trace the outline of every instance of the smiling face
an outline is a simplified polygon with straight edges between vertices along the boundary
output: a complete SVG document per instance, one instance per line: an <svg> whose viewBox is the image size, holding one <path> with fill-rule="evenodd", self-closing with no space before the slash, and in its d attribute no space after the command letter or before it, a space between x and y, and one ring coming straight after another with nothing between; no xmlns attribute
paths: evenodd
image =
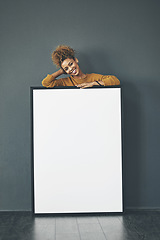
<svg viewBox="0 0 160 240"><path fill-rule="evenodd" d="M66 73L70 75L77 76L80 74L80 69L78 64L78 60L77 58L73 59L68 58L66 59L62 62L61 66Z"/></svg>

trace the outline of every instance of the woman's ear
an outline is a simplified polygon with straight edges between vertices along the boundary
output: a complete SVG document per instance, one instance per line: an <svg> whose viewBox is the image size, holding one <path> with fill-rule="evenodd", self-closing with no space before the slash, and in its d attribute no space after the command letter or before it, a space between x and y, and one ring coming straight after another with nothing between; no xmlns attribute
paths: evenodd
<svg viewBox="0 0 160 240"><path fill-rule="evenodd" d="M79 62L77 58L75 58L76 63L78 63Z"/></svg>

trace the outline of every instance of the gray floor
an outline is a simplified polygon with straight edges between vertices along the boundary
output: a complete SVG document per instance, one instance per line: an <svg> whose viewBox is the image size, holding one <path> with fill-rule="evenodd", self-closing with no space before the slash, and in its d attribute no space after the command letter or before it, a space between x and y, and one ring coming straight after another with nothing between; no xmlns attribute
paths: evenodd
<svg viewBox="0 0 160 240"><path fill-rule="evenodd" d="M43 216L35 216L30 213L26 213L22 212L17 213L6 212L0 213L0 240L127 240L137 240L141 239L150 240L160 240L160 211L135 211L119 215L115 215L109 214L94 216L86 215L62 216L49 216L51 215Z"/></svg>

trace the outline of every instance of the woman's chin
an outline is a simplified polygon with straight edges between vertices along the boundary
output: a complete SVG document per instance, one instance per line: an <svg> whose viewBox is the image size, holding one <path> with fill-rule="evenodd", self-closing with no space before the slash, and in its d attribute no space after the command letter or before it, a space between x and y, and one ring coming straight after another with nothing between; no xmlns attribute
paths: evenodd
<svg viewBox="0 0 160 240"><path fill-rule="evenodd" d="M75 77L73 76L77 77L79 76L79 75L78 71L77 73L73 74L70 75L72 76Z"/></svg>

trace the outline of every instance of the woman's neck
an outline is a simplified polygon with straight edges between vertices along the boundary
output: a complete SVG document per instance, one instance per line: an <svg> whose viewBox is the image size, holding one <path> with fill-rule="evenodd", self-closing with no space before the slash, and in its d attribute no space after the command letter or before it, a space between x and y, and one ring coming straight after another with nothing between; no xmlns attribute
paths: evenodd
<svg viewBox="0 0 160 240"><path fill-rule="evenodd" d="M71 76L75 79L82 79L86 77L86 74L85 74L80 70L79 74L76 76Z"/></svg>

